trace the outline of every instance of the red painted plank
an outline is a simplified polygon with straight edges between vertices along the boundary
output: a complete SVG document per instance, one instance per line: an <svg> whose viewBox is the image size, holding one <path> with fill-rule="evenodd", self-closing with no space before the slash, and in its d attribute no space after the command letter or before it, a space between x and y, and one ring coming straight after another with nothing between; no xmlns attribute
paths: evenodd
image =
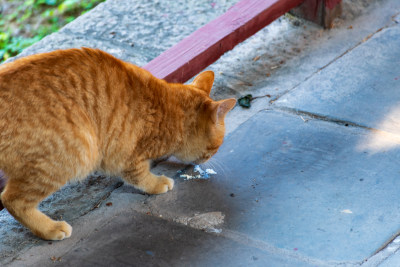
<svg viewBox="0 0 400 267"><path fill-rule="evenodd" d="M226 13L202 27L162 54L143 67L152 73L156 77L172 82L179 82L183 83L217 60L221 56L232 48L272 22L279 17L298 5L304 0L242 0L229 9Z"/></svg>
<svg viewBox="0 0 400 267"><path fill-rule="evenodd" d="M325 4L326 8L331 9L333 9L343 1L341 0L325 0Z"/></svg>

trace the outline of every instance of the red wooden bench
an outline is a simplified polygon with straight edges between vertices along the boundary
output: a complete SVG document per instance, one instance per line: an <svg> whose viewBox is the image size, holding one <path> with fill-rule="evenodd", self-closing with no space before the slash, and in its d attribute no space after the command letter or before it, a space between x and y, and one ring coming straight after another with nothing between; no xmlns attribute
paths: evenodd
<svg viewBox="0 0 400 267"><path fill-rule="evenodd" d="M341 5L341 0L241 0L221 16L202 27L162 54L143 67L159 78L164 79L170 82L185 82L205 68L214 62L226 52L232 49L238 44L254 34L269 24L282 15L296 7L292 12L305 18L316 22L326 27L329 27L333 18L340 10ZM0 171L0 193L5 185L4 173ZM0 201L0 210L4 208Z"/></svg>
<svg viewBox="0 0 400 267"><path fill-rule="evenodd" d="M214 62L225 53L272 22L279 17L296 7L294 13L329 28L331 26L333 15L337 15L341 9L341 0L242 0L233 6L224 14L197 30L177 44L163 53L143 67L148 70L156 77L172 82L185 82L205 68Z"/></svg>

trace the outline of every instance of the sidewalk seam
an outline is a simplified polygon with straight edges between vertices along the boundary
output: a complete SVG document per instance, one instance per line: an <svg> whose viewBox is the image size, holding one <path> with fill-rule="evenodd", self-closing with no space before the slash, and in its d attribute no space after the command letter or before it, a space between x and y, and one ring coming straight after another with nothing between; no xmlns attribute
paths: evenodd
<svg viewBox="0 0 400 267"><path fill-rule="evenodd" d="M295 115L297 115L301 116L301 115L305 116L309 118L328 122L347 127L350 126L364 129L368 130L386 132L386 131L381 130L364 125L360 124L350 121L344 120L326 115L322 115L294 108L276 106L275 105L273 110L275 110Z"/></svg>
<svg viewBox="0 0 400 267"><path fill-rule="evenodd" d="M301 85L303 83L307 81L320 72L347 54L367 41L383 30L394 26L396 25L387 24L374 32L368 35L362 40L356 44L352 47L348 49L344 52L330 61L326 64L320 68L313 72L302 81L298 83L291 88L281 94L277 95L275 98L270 100L269 103L272 104L283 96L291 92ZM262 97L266 97L264 96L259 96Z"/></svg>

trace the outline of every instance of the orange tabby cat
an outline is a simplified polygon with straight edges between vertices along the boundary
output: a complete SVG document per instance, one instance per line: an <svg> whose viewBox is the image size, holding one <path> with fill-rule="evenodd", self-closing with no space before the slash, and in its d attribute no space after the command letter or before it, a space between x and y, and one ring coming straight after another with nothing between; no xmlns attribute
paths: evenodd
<svg viewBox="0 0 400 267"><path fill-rule="evenodd" d="M160 194L172 189L175 181L167 177L154 175L149 170L149 160L166 155L173 155L186 162L203 163L216 152L223 141L225 115L236 103L235 99L213 101L209 96L214 78L213 72L207 71L200 74L191 85L173 84L156 78L146 71L134 65L122 61L100 50L84 48L56 51L27 57L0 66L0 167L8 178L1 200L6 209L19 221L39 237L49 240L61 240L71 235L72 227L66 222L52 220L37 209L38 203L72 179L82 179L96 170L123 177L125 181L150 194Z"/></svg>

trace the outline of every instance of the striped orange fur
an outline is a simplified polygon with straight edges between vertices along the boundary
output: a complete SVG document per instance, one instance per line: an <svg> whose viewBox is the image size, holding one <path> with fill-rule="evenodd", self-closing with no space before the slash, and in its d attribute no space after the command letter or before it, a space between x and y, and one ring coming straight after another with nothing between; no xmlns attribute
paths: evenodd
<svg viewBox="0 0 400 267"><path fill-rule="evenodd" d="M149 161L166 155L173 155L186 162L203 163L214 154L222 143L225 129L224 116L236 103L235 99L213 101L209 96L215 75L210 71L203 72L189 85L168 83L153 76L148 72L132 64L120 60L100 50L83 48L56 51L27 57L0 66L0 168L8 178L0 199L4 206L14 217L39 237L50 240L60 240L70 236L73 228L67 223L54 221L37 209L37 205L45 198L73 179L82 179L97 170L114 175L119 175L127 182L149 194L160 194L172 189L174 184L171 178L153 175L149 169Z"/></svg>

